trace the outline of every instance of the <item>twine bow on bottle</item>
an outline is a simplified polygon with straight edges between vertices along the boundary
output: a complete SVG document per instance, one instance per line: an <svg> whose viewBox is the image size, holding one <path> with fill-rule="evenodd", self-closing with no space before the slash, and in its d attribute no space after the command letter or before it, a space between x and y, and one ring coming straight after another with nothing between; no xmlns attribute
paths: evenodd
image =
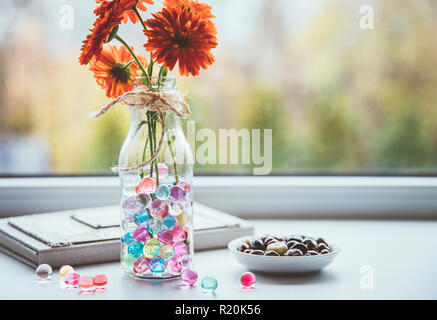
<svg viewBox="0 0 437 320"><path fill-rule="evenodd" d="M123 103L133 110L139 110L144 109L150 111L157 111L160 119L162 131L158 147L151 157L145 162L135 167L127 168L114 167L111 169L115 172L130 172L137 171L147 166L153 162L160 153L165 138L166 128L164 114L166 112L173 112L179 117L184 119L189 117L191 113L189 106L184 100L184 96L177 90L161 92L157 92L151 91L147 86L139 86L133 90L124 94L113 100L97 111L90 115L91 118L97 118L103 115L111 109L116 103Z"/></svg>

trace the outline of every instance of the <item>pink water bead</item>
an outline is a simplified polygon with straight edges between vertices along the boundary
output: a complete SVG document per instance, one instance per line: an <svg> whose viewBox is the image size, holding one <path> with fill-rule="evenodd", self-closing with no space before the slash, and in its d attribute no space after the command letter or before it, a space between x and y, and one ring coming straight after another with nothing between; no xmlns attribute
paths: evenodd
<svg viewBox="0 0 437 320"><path fill-rule="evenodd" d="M174 257L167 261L166 267L167 271L173 274L179 274L182 270L182 266L181 262L178 258Z"/></svg>
<svg viewBox="0 0 437 320"><path fill-rule="evenodd" d="M142 193L150 194L154 192L156 188L156 183L154 179L150 177L147 177L142 180L138 186L137 189Z"/></svg>
<svg viewBox="0 0 437 320"><path fill-rule="evenodd" d="M91 291L94 285L94 281L92 277L90 276L81 276L79 279L78 284L79 288L83 291Z"/></svg>
<svg viewBox="0 0 437 320"><path fill-rule="evenodd" d="M187 233L182 227L178 226L174 228L171 231L173 235L173 241L176 242L182 242L186 240L187 238Z"/></svg>
<svg viewBox="0 0 437 320"><path fill-rule="evenodd" d="M69 287L75 287L78 285L80 277L80 275L74 272L69 272L71 273L67 273L64 277L64 280L65 284Z"/></svg>
<svg viewBox="0 0 437 320"><path fill-rule="evenodd" d="M176 257L178 258L183 256L187 254L188 252L188 248L184 243L180 242L181 243L176 243L174 246L174 257Z"/></svg>
<svg viewBox="0 0 437 320"><path fill-rule="evenodd" d="M94 286L98 287L96 288L101 288L105 287L108 281L107 276L103 274L98 274L100 275L96 275L93 280L94 282Z"/></svg>
<svg viewBox="0 0 437 320"><path fill-rule="evenodd" d="M185 282L187 284L191 286L195 284L198 278L198 276L196 272L192 270L188 269L187 269L183 271L181 275L181 280Z"/></svg>
<svg viewBox="0 0 437 320"><path fill-rule="evenodd" d="M168 176L169 170L167 166L163 163L159 163L158 166L158 170L159 176L160 178L164 178L164 177Z"/></svg>
<svg viewBox="0 0 437 320"><path fill-rule="evenodd" d="M146 272L149 268L149 263L147 259L143 258L138 258L134 263L133 267L133 271L137 274L142 274Z"/></svg>
<svg viewBox="0 0 437 320"><path fill-rule="evenodd" d="M154 218L162 220L163 219L169 214L169 208L167 202L162 200L157 199L152 202L150 206L150 212L151 214Z"/></svg>
<svg viewBox="0 0 437 320"><path fill-rule="evenodd" d="M146 228L144 227L138 227L134 232L134 238L138 241L140 242L144 242L150 239L150 235Z"/></svg>
<svg viewBox="0 0 437 320"><path fill-rule="evenodd" d="M251 288L255 286L256 282L256 278L254 274L250 272L247 272L242 275L240 281L241 279L241 284L246 288Z"/></svg>
<svg viewBox="0 0 437 320"><path fill-rule="evenodd" d="M158 240L163 244L169 244L173 239L173 233L169 230L163 229L158 235Z"/></svg>
<svg viewBox="0 0 437 320"><path fill-rule="evenodd" d="M182 181L177 184L184 189L187 194L191 192L191 186L188 182L184 181Z"/></svg>

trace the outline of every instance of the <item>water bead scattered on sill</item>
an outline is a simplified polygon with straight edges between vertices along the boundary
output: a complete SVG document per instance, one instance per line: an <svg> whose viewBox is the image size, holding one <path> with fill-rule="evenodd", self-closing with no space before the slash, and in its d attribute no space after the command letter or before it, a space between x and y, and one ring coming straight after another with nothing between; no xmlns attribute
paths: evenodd
<svg viewBox="0 0 437 320"><path fill-rule="evenodd" d="M174 186L171 188L171 192L170 199L176 202L180 202L185 200L186 192L184 188L179 186Z"/></svg>
<svg viewBox="0 0 437 320"><path fill-rule="evenodd" d="M150 235L146 228L144 227L138 227L134 232L134 238L138 241L140 242L144 242L150 239Z"/></svg>
<svg viewBox="0 0 437 320"><path fill-rule="evenodd" d="M150 213L154 218L162 220L163 219L169 214L169 207L166 201L158 199L152 202L150 206Z"/></svg>
<svg viewBox="0 0 437 320"><path fill-rule="evenodd" d="M64 281L68 288L69 287L76 287L78 284L80 277L80 275L74 272L70 272L64 276Z"/></svg>
<svg viewBox="0 0 437 320"><path fill-rule="evenodd" d="M218 286L218 282L215 278L211 277L204 277L201 282L201 286L204 291L204 292L211 293L215 291Z"/></svg>
<svg viewBox="0 0 437 320"><path fill-rule="evenodd" d="M158 235L158 240L163 244L168 244L173 241L173 233L171 231L163 229Z"/></svg>
<svg viewBox="0 0 437 320"><path fill-rule="evenodd" d="M61 267L59 273L61 277L63 277L70 272L74 272L74 268L72 266L68 265L65 265Z"/></svg>
<svg viewBox="0 0 437 320"><path fill-rule="evenodd" d="M148 194L150 194L154 192L157 186L156 187L156 183L154 179L150 177L146 177L148 178L144 178L139 184L137 189L143 193Z"/></svg>
<svg viewBox="0 0 437 320"><path fill-rule="evenodd" d="M156 257L149 262L149 267L152 273L162 273L164 272L166 268L166 264L165 260L159 257Z"/></svg>
<svg viewBox="0 0 437 320"><path fill-rule="evenodd" d="M176 227L177 227L178 223L176 218L174 216L170 215L166 216L168 217L165 217L162 223L162 226L166 229L170 230Z"/></svg>
<svg viewBox="0 0 437 320"><path fill-rule="evenodd" d="M134 223L139 226L146 226L149 219L149 210L147 209L143 209L145 210L141 210L136 213L133 218L134 219Z"/></svg>
<svg viewBox="0 0 437 320"><path fill-rule="evenodd" d="M161 185L156 189L155 193L156 197L161 200L165 200L169 198L170 196L171 191L169 187L166 185Z"/></svg>
<svg viewBox="0 0 437 320"><path fill-rule="evenodd" d="M142 274L146 272L149 268L149 263L147 259L140 257L134 262L133 269L134 273L138 274Z"/></svg>
<svg viewBox="0 0 437 320"><path fill-rule="evenodd" d="M128 254L134 258L137 258L141 256L143 252L143 244L139 242L135 241L129 245L128 250Z"/></svg>
<svg viewBox="0 0 437 320"><path fill-rule="evenodd" d="M38 266L36 270L36 275L38 279L43 280L48 280L51 278L53 271L50 265L46 264L42 264Z"/></svg>
<svg viewBox="0 0 437 320"><path fill-rule="evenodd" d="M192 270L188 269L185 269L181 274L181 280L185 283L191 286L193 286L196 282L198 278L198 276L196 272Z"/></svg>
<svg viewBox="0 0 437 320"><path fill-rule="evenodd" d="M163 245L162 247L161 245L159 252L159 256L165 260L169 260L170 259L174 256L175 250L172 245Z"/></svg>
<svg viewBox="0 0 437 320"><path fill-rule="evenodd" d="M250 272L247 272L242 275L240 280L243 287L248 288L252 288L255 286L256 282L256 278L254 274Z"/></svg>
<svg viewBox="0 0 437 320"><path fill-rule="evenodd" d="M93 279L94 286L97 288L103 288L107 285L108 281L107 276L103 274L98 274L100 275L96 275Z"/></svg>
<svg viewBox="0 0 437 320"><path fill-rule="evenodd" d="M79 278L78 285L81 291L91 291L94 285L94 279L90 276L82 276Z"/></svg>
<svg viewBox="0 0 437 320"><path fill-rule="evenodd" d="M158 233L162 230L161 221L158 219L153 218L148 220L147 228L150 234L155 235L160 234Z"/></svg>

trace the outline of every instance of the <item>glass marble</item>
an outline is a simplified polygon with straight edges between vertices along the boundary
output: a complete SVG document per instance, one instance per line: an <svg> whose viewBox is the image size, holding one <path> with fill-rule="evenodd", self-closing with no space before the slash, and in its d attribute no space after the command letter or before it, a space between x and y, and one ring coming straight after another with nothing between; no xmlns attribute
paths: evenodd
<svg viewBox="0 0 437 320"><path fill-rule="evenodd" d="M144 247L143 252L145 257L151 259L157 257L160 251L160 245L158 240L156 239L151 239Z"/></svg>
<svg viewBox="0 0 437 320"><path fill-rule="evenodd" d="M134 223L139 226L146 226L149 219L149 210L147 209L144 210L141 210L137 211L133 217Z"/></svg>
<svg viewBox="0 0 437 320"><path fill-rule="evenodd" d="M74 272L70 272L64 276L64 280L65 284L69 287L76 287L78 284L80 277L80 275Z"/></svg>
<svg viewBox="0 0 437 320"><path fill-rule="evenodd" d="M173 235L173 241L176 242L182 242L186 240L187 238L187 232L183 230L183 228L179 226L176 227L171 230L171 231Z"/></svg>
<svg viewBox="0 0 437 320"><path fill-rule="evenodd" d="M190 215L189 217L186 213L181 213L183 214L178 215L176 218L178 222L179 226L184 226L189 223L190 219Z"/></svg>
<svg viewBox="0 0 437 320"><path fill-rule="evenodd" d="M169 215L163 219L162 226L166 229L170 230L174 228L178 225L177 219L173 216L171 215Z"/></svg>
<svg viewBox="0 0 437 320"><path fill-rule="evenodd" d="M177 202L180 202L185 200L186 192L184 188L179 186L174 186L171 188L171 192L170 199Z"/></svg>
<svg viewBox="0 0 437 320"><path fill-rule="evenodd" d="M184 212L186 208L186 207L185 203L181 202L172 202L170 206L170 213L174 216L178 216Z"/></svg>
<svg viewBox="0 0 437 320"><path fill-rule="evenodd" d="M170 196L170 189L168 186L164 185L160 185L160 186L156 188L155 195L158 199L163 200L165 200L169 198Z"/></svg>
<svg viewBox="0 0 437 320"><path fill-rule="evenodd" d="M94 285L94 279L90 276L82 276L79 278L78 285L81 291L91 291Z"/></svg>
<svg viewBox="0 0 437 320"><path fill-rule="evenodd" d="M178 186L182 187L185 190L186 194L190 193L191 191L191 186L188 182L184 181L180 181L178 184Z"/></svg>
<svg viewBox="0 0 437 320"><path fill-rule="evenodd" d="M218 286L218 282L215 278L211 277L207 276L209 277L204 277L201 282L201 286L204 291L210 293L215 291Z"/></svg>
<svg viewBox="0 0 437 320"><path fill-rule="evenodd" d="M132 196L124 200L123 204L122 205L123 211L127 216L131 216L137 212L139 208L138 205L136 196Z"/></svg>
<svg viewBox="0 0 437 320"><path fill-rule="evenodd" d="M38 279L43 280L48 280L51 278L53 271L51 266L47 264L42 264L38 266L36 270L36 275Z"/></svg>
<svg viewBox="0 0 437 320"><path fill-rule="evenodd" d="M127 233L123 236L121 238L122 243L130 245L128 244L130 244L135 241L135 238L133 232L129 232Z"/></svg>
<svg viewBox="0 0 437 320"><path fill-rule="evenodd" d="M174 256L177 257L181 257L187 254L188 252L188 248L184 243L180 242L181 243L176 243L174 246L174 252L175 250Z"/></svg>
<svg viewBox="0 0 437 320"><path fill-rule="evenodd" d="M150 214L155 218L163 220L169 213L169 207L166 201L161 200L157 199L152 202L150 206Z"/></svg>
<svg viewBox="0 0 437 320"><path fill-rule="evenodd" d="M128 247L128 254L133 257L136 258L140 257L142 255L143 251L143 244L135 241L136 242L131 243Z"/></svg>
<svg viewBox="0 0 437 320"><path fill-rule="evenodd" d="M156 188L156 183L154 179L150 177L147 177L142 180L138 186L138 189L143 193L150 194L154 192Z"/></svg>
<svg viewBox="0 0 437 320"><path fill-rule="evenodd" d="M168 244L173 241L173 233L171 231L163 229L158 235L158 240L163 244Z"/></svg>
<svg viewBox="0 0 437 320"><path fill-rule="evenodd" d="M159 234L159 233L162 229L161 221L158 219L157 219L154 218L149 220L147 225L147 229L151 235L155 235Z"/></svg>
<svg viewBox="0 0 437 320"><path fill-rule="evenodd" d="M152 259L149 263L149 267L152 273L162 273L164 272L166 267L166 263L165 260L159 257Z"/></svg>
<svg viewBox="0 0 437 320"><path fill-rule="evenodd" d="M72 266L68 265L65 265L61 267L59 273L61 277L63 277L70 272L74 272L74 268Z"/></svg>
<svg viewBox="0 0 437 320"><path fill-rule="evenodd" d="M138 227L134 232L134 238L139 242L144 242L150 239L150 235L146 228L144 227Z"/></svg>
<svg viewBox="0 0 437 320"><path fill-rule="evenodd" d="M151 201L151 197L149 194L143 193L138 193L136 197L138 207L142 209L146 209L149 205Z"/></svg>
<svg viewBox="0 0 437 320"><path fill-rule="evenodd" d="M173 274L179 274L182 270L182 266L181 261L177 258L173 257L173 258L167 261L167 271Z"/></svg>
<svg viewBox="0 0 437 320"><path fill-rule="evenodd" d="M146 272L149 268L149 263L147 259L143 258L140 258L136 260L133 267L133 271L138 274L142 274Z"/></svg>
<svg viewBox="0 0 437 320"><path fill-rule="evenodd" d="M190 269L185 269L181 274L181 280L185 283L191 286L195 284L198 278L198 276L196 272Z"/></svg>
<svg viewBox="0 0 437 320"><path fill-rule="evenodd" d="M256 282L256 278L254 274L250 272L247 272L242 275L240 280L243 287L247 288L251 288L255 286Z"/></svg>
<svg viewBox="0 0 437 320"><path fill-rule="evenodd" d="M98 274L100 275L96 275L93 279L94 285L96 288L102 288L106 286L108 282L107 276L103 274Z"/></svg>
<svg viewBox="0 0 437 320"><path fill-rule="evenodd" d="M169 245L163 245L162 247L161 245L159 252L159 256L165 260L167 260L171 259L174 255L175 250L174 250L173 246Z"/></svg>

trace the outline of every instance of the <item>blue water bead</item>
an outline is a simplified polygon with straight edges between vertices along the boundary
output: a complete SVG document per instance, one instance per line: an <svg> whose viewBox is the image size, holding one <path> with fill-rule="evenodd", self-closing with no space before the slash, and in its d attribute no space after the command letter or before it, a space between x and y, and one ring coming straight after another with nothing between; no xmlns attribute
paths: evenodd
<svg viewBox="0 0 437 320"><path fill-rule="evenodd" d="M204 277L201 282L201 285L202 289L206 292L214 292L216 289L218 285L218 281L215 278L211 277Z"/></svg>
<svg viewBox="0 0 437 320"><path fill-rule="evenodd" d="M143 252L143 244L139 242L135 241L129 245L128 250L129 255L135 258L137 258L141 256Z"/></svg>
<svg viewBox="0 0 437 320"><path fill-rule="evenodd" d="M133 232L129 232L127 233L123 236L121 238L121 242L125 244L129 244L128 245L135 241L134 234L133 236Z"/></svg>
<svg viewBox="0 0 437 320"><path fill-rule="evenodd" d="M156 189L155 194L155 195L158 199L163 200L169 199L171 192L170 188L166 185L161 185Z"/></svg>
<svg viewBox="0 0 437 320"><path fill-rule="evenodd" d="M140 210L134 215L133 220L134 218L134 223L139 226L146 226L149 219L149 210L147 209L143 209L145 210Z"/></svg>
<svg viewBox="0 0 437 320"><path fill-rule="evenodd" d="M151 220L150 218L147 224L147 228L150 234L155 235L159 234L159 233L162 229L161 221L158 219L152 218Z"/></svg>
<svg viewBox="0 0 437 320"><path fill-rule="evenodd" d="M159 257L152 259L149 263L149 267L152 273L160 273L164 272L166 267L166 263L165 260Z"/></svg>
<svg viewBox="0 0 437 320"><path fill-rule="evenodd" d="M174 228L178 225L177 219L173 216L169 215L165 218L164 219L162 223L162 226L166 229L170 230Z"/></svg>

